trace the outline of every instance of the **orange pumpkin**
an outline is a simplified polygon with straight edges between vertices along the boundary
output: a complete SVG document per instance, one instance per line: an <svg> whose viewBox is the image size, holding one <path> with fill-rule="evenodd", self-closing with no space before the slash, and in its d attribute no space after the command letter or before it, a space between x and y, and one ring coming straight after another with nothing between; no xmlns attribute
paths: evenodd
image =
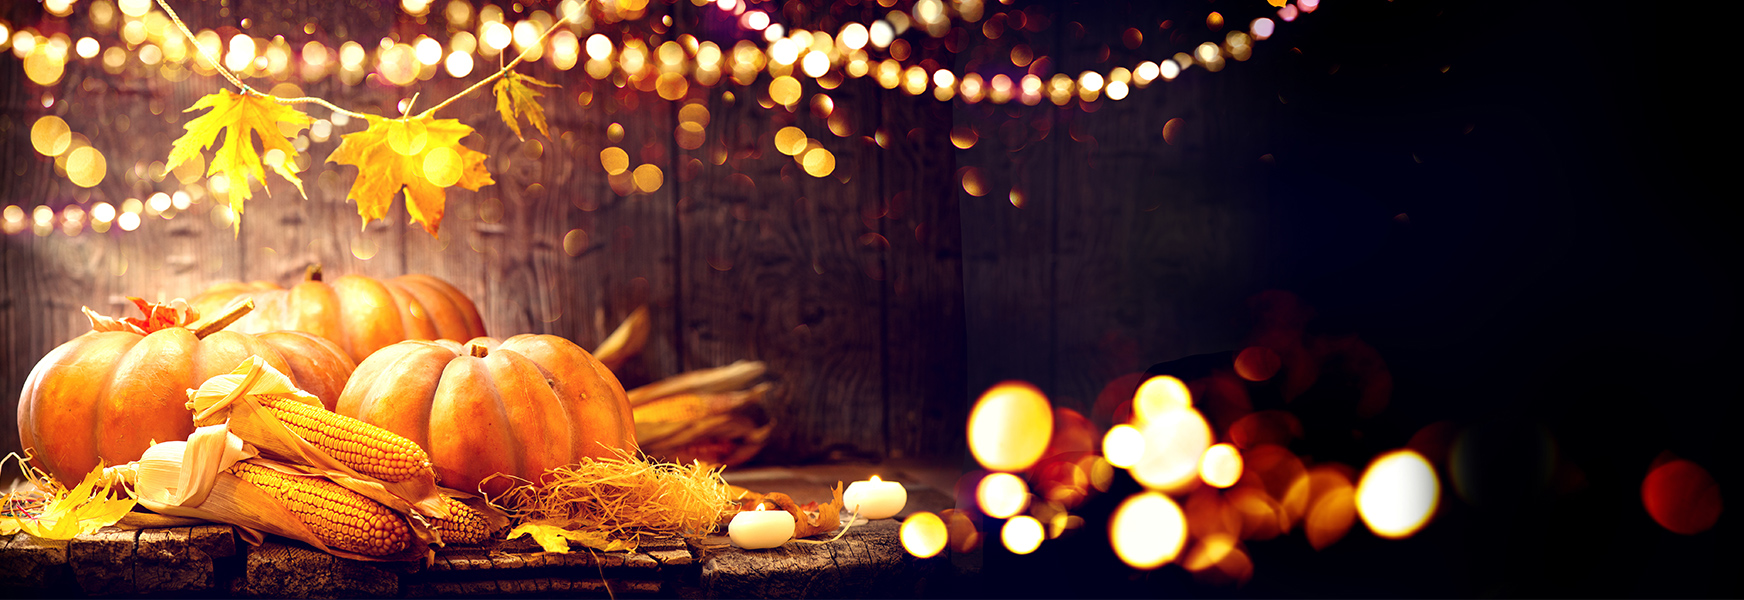
<svg viewBox="0 0 1744 600"><path fill-rule="evenodd" d="M219 330L247 308L239 306L215 319L197 323L197 312L133 300L148 317L115 320L86 310L94 329L54 349L35 366L24 384L17 411L21 446L34 452L35 463L61 482L78 482L101 461L112 466L138 459L153 441L184 440L194 429L192 414L185 406L188 391L214 376L228 373L249 356L258 355L332 408L356 364L335 343L301 332L276 332L257 336Z"/></svg>
<svg viewBox="0 0 1744 600"><path fill-rule="evenodd" d="M451 284L429 275L406 275L386 281L355 275L345 275L330 283L324 282L319 265L311 266L304 281L287 290L269 282L231 283L215 285L190 301L197 311L216 311L240 298L254 298L258 308L232 325L231 329L247 333L285 330L309 332L339 344L355 361L361 361L377 350L398 341L444 339L463 341L486 335L484 324L474 303Z"/></svg>
<svg viewBox="0 0 1744 600"><path fill-rule="evenodd" d="M484 337L463 345L450 341L408 341L388 346L361 362L341 395L336 411L385 428L410 439L427 450L442 485L471 492L496 472L537 483L547 469L575 462L584 457L609 457L619 450L636 451L635 432L630 405L619 380L588 352L563 337L547 335L517 335L499 343ZM499 477L486 482L481 491L494 495L507 490L513 482Z"/></svg>

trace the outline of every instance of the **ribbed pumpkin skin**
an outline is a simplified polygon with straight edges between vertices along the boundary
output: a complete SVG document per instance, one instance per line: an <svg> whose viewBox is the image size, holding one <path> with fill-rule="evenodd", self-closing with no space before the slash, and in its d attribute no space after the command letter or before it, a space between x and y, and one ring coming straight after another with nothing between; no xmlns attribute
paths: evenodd
<svg viewBox="0 0 1744 600"><path fill-rule="evenodd" d="M187 328L171 327L146 335L117 331L87 333L54 349L35 366L23 387L17 414L21 446L35 451L35 462L61 482L78 482L102 460L110 466L137 460L152 441L184 440L194 429L191 411L186 408L187 391L218 375L227 374L249 356L258 355L332 407L355 364L332 343L304 334L291 333L256 336L221 330L199 339Z"/></svg>
<svg viewBox="0 0 1744 600"><path fill-rule="evenodd" d="M257 308L230 326L229 330L253 333L282 330L307 332L331 340L359 362L380 348L404 340L446 339L460 341L486 335L483 323L474 303L449 283L428 275L407 275L384 281L356 275L345 275L328 282L317 279L303 281L286 290L267 282L230 283L213 286L190 302L200 313L217 312L242 297L254 298Z"/></svg>
<svg viewBox="0 0 1744 600"><path fill-rule="evenodd" d="M386 347L361 362L340 397L337 411L409 438L428 451L439 481L444 485L472 493L489 476L498 472L537 482L547 469L575 462L581 458L611 456L615 449L635 450L634 427L627 398L616 377L575 344L553 335L519 335L500 343L481 337L463 345L449 341L406 341ZM482 488L488 494L500 494L514 483L498 477ZM471 355L470 346L483 345L489 352L483 358Z"/></svg>

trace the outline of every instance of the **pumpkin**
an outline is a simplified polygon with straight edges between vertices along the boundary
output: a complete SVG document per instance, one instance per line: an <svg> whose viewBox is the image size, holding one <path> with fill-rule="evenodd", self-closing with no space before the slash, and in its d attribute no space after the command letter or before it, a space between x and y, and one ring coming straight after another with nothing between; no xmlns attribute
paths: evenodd
<svg viewBox="0 0 1744 600"><path fill-rule="evenodd" d="M146 318L112 319L84 309L94 329L57 347L37 363L25 381L17 410L21 446L34 454L33 460L58 481L79 481L101 462L112 466L138 459L152 443L186 439L195 430L186 392L215 376L228 373L248 357L257 355L292 378L298 386L320 398L331 409L356 365L338 346L327 340L301 332L276 332L255 336L220 329L249 309L245 303L205 321L179 300L167 306L134 299Z"/></svg>
<svg viewBox="0 0 1744 600"><path fill-rule="evenodd" d="M428 452L441 485L469 492L479 490L493 496L504 492L516 482L492 474L500 473L537 484L548 469L573 463L584 457L612 457L619 451L636 452L635 429L627 396L617 378L588 352L561 336L516 335L500 342L485 337L462 344L446 340L401 342L382 349L361 362L340 397L336 412L376 425L413 440Z"/></svg>
<svg viewBox="0 0 1744 600"><path fill-rule="evenodd" d="M463 341L487 334L475 304L454 286L433 276L414 274L383 281L353 274L340 277L329 283L324 281L319 264L309 267L304 280L287 290L269 282L234 282L215 285L190 301L196 310L211 313L244 297L256 300L256 309L230 327L248 334L279 330L301 331L317 335L339 344L356 361L361 361L377 350L398 341L444 339Z"/></svg>

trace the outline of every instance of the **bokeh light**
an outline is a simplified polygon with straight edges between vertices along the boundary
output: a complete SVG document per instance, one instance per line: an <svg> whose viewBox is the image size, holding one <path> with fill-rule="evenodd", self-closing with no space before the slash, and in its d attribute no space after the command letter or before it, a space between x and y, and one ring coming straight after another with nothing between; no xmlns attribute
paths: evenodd
<svg viewBox="0 0 1744 600"><path fill-rule="evenodd" d="M1020 513L1028 506L1029 496L1027 487L1022 479L1010 473L996 472L981 479L976 490L977 503L983 513L997 519L1007 519Z"/></svg>
<svg viewBox="0 0 1744 600"><path fill-rule="evenodd" d="M1172 376L1163 375L1150 378L1140 385L1133 399L1134 420L1141 425L1153 417L1167 412L1191 407L1191 396L1187 387L1181 380Z"/></svg>
<svg viewBox="0 0 1744 600"><path fill-rule="evenodd" d="M1120 424L1111 428L1104 437L1102 446L1103 454L1111 465L1118 468L1128 468L1136 464L1143 455L1145 446L1145 439L1142 431L1130 425Z"/></svg>
<svg viewBox="0 0 1744 600"><path fill-rule="evenodd" d="M1138 569L1154 569L1175 559L1185 544L1187 529L1185 517L1179 505L1169 497L1157 492L1143 492L1130 497L1121 503L1112 516L1109 525L1110 541L1117 555L1128 565Z"/></svg>
<svg viewBox="0 0 1744 600"><path fill-rule="evenodd" d="M1040 521L1033 517L1026 515L1022 515L1006 521L1001 531L1001 538L1005 548L1015 554L1028 554L1038 549L1045 537L1045 531Z"/></svg>
<svg viewBox="0 0 1744 600"><path fill-rule="evenodd" d="M938 554L945 548L950 536L946 524L939 516L929 512L918 512L905 519L900 529L900 538L904 548L912 555L918 558L929 558Z"/></svg>
<svg viewBox="0 0 1744 600"><path fill-rule="evenodd" d="M972 453L982 466L992 471L1022 471L1039 460L1049 443L1053 426L1053 412L1048 400L1039 390L1027 382L1007 381L993 386L979 398L968 419L967 439Z"/></svg>
<svg viewBox="0 0 1744 600"><path fill-rule="evenodd" d="M1641 494L1644 506L1651 517L1665 529L1684 535L1693 535L1712 528L1722 513L1723 505L1719 486L1706 469L1689 460L1675 459L1653 468L1643 481Z"/></svg>
<svg viewBox="0 0 1744 600"><path fill-rule="evenodd" d="M1281 367L1281 360L1277 353L1269 348L1261 346L1252 346L1242 350L1235 359L1234 366L1236 373L1241 377L1249 381L1258 382L1266 381L1275 375Z"/></svg>
<svg viewBox="0 0 1744 600"><path fill-rule="evenodd" d="M1201 458L1211 443L1211 431L1203 416L1190 408L1167 411L1151 417L1142 429L1145 440L1144 454L1130 470L1133 477L1145 487L1170 493L1182 492L1196 481Z"/></svg>
<svg viewBox="0 0 1744 600"><path fill-rule="evenodd" d="M1425 458L1411 450L1396 450L1376 458L1365 471L1356 489L1355 503L1358 514L1373 532L1382 537L1396 539L1410 536L1425 526L1434 513L1439 501L1440 487L1433 468Z"/></svg>
<svg viewBox="0 0 1744 600"><path fill-rule="evenodd" d="M1200 474L1203 481L1209 485L1219 488L1228 488L1238 481L1244 469L1240 453L1233 445L1226 443L1219 443L1208 448L1203 455L1200 466Z"/></svg>

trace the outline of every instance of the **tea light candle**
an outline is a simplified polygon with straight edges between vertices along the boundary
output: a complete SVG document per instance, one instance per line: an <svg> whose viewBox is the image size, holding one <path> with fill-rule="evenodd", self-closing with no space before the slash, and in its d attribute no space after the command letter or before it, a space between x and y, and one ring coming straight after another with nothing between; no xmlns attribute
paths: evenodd
<svg viewBox="0 0 1744 600"><path fill-rule="evenodd" d="M739 511L729 523L729 538L734 545L746 549L762 549L780 546L793 537L796 524L794 517L788 512L781 510L766 510L763 504L759 503L754 511Z"/></svg>
<svg viewBox="0 0 1744 600"><path fill-rule="evenodd" d="M843 495L845 512L852 514L858 508L859 516L870 520L889 518L899 513L905 507L907 495L905 488L898 482L881 480L875 475L869 480L852 482Z"/></svg>

